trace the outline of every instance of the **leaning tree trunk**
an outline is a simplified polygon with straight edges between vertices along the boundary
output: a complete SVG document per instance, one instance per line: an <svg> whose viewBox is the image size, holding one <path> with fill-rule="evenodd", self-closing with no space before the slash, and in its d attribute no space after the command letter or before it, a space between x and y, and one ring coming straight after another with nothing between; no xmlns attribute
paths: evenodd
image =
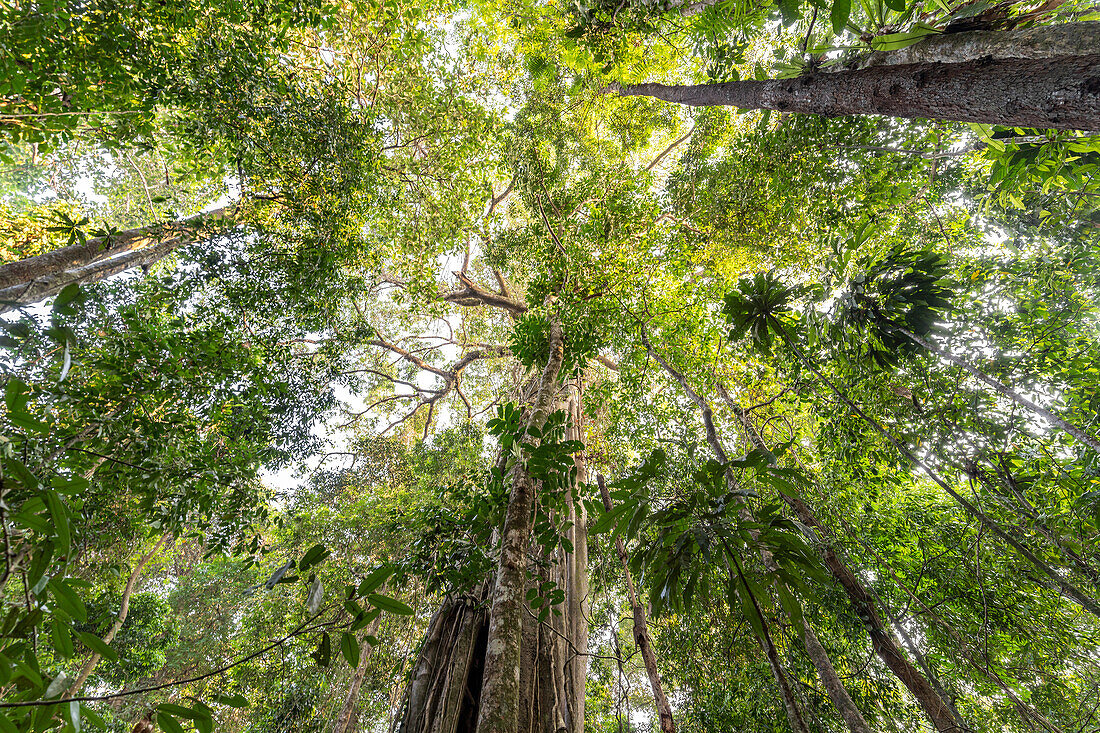
<svg viewBox="0 0 1100 733"><path fill-rule="evenodd" d="M823 556L826 567L848 595L851 606L864 625L877 655L912 694L937 731L952 731L965 729L948 704L937 692L923 675L906 658L893 636L886 628L874 600L855 575L840 558L830 545L826 545ZM782 495L803 523L811 527L817 527L824 535L825 530L802 500Z"/></svg>
<svg viewBox="0 0 1100 733"><path fill-rule="evenodd" d="M805 367L816 377L854 413L877 432L896 450L921 470L935 483L957 502L963 510L1031 563L1044 577L1039 581L1043 586L1060 593L1100 619L1100 602L1080 590L1065 577L1033 552L981 509L958 493L923 460L907 448L880 423L865 412L845 393L840 390L824 375L795 343L783 326L772 316L768 316L769 324Z"/></svg>
<svg viewBox="0 0 1100 733"><path fill-rule="evenodd" d="M1090 130L1100 128L1100 53L1037 59L992 58L956 63L920 63L878 66L834 73L812 73L789 79L754 80L685 86L648 83L626 86L612 85L610 89L622 95L648 96L689 106L732 106L742 109L763 109L827 116L872 114L908 118L926 118L1032 128Z"/></svg>
<svg viewBox="0 0 1100 733"><path fill-rule="evenodd" d="M232 225L232 210L226 206L182 221L159 224L125 231L108 236L93 238L81 244L62 247L40 255L0 265L0 314L54 296L70 283L87 284L138 267L148 267L179 248Z"/></svg>
<svg viewBox="0 0 1100 733"><path fill-rule="evenodd" d="M129 612L129 604L136 584L146 565L158 551L160 551L171 535L165 534L157 542L152 549L139 559L128 579L121 597L120 608L113 623L108 630L102 637L103 642L110 644L124 624ZM78 694L101 660L101 655L94 650L83 665L75 680L64 694L63 699L71 698Z"/></svg>
<svg viewBox="0 0 1100 733"><path fill-rule="evenodd" d="M847 594L853 610L864 625L877 655L912 694L937 731L953 731L966 729L957 713L945 698L907 659L893 636L886 627L874 599L830 544L826 544L822 553L825 566ZM757 432L746 411L734 404L720 384L719 391L735 411L743 427L749 444L765 453L772 463L777 459ZM803 500L780 493L781 497L795 512L801 522L810 527L814 527L831 540L831 532L821 524Z"/></svg>
<svg viewBox="0 0 1100 733"><path fill-rule="evenodd" d="M568 501L566 515L553 518L566 528L564 534L573 551L561 547L543 552L534 565L529 562L531 519L539 488L520 465L513 476L513 490L501 538L501 560L496 577L511 578L505 583L490 578L468 596L448 597L432 619L407 684L398 730L402 733L470 733L486 729L486 707L493 716L488 724L511 733L583 733L588 641L588 603L587 530L583 507ZM537 391L528 425L541 426L550 410L558 402L561 349L560 329L555 328L550 359ZM528 604L526 593L548 583L565 592L565 598L541 621ZM571 440L583 439L580 388L575 389L564 405L570 420L567 437ZM586 467L582 454L574 457L575 477L571 484L574 495L586 478ZM496 631L496 655L489 654ZM517 528L525 528L526 536L517 538ZM515 567L506 567L505 561L515 561ZM511 529L512 546L506 547Z"/></svg>
<svg viewBox="0 0 1100 733"><path fill-rule="evenodd" d="M807 652L830 699L853 733L870 733L870 729L858 708L847 692L826 651L821 645L808 621L803 619L801 634ZM699 406L705 429L707 441L719 462L725 465L730 461L718 435L710 405L701 395L692 389L685 376L658 354L643 332L641 339L650 354L670 376L679 383L687 396ZM785 678L776 651L765 626L761 644L773 672L792 730L801 731L805 726ZM775 574L779 569L771 552L761 546L758 553L765 569ZM743 497L735 494L742 518L751 523L753 519ZM732 491L738 488L731 473L727 472L726 481ZM750 534L755 538L758 533L750 529Z"/></svg>

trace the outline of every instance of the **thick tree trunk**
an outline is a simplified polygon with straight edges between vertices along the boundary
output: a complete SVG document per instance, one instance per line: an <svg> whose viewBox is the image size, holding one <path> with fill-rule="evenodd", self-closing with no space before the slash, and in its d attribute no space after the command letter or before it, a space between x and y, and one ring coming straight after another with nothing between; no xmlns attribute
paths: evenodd
<svg viewBox="0 0 1100 733"><path fill-rule="evenodd" d="M1096 54L1100 46L1100 22L1090 21L1001 31L978 31L958 33L936 33L915 44L898 50L873 52L858 65L862 68L883 65L900 65L920 63L961 63L988 58L1045 59L1057 57Z"/></svg>
<svg viewBox="0 0 1100 733"><path fill-rule="evenodd" d="M583 507L570 501L565 514L553 517L563 526L572 551L560 546L551 551L543 550L536 565L529 562L531 519L538 498L536 485L520 464L513 473L513 490L500 540L501 560L496 577L509 573L511 581L504 583L489 578L470 596L446 599L431 621L405 691L398 730L404 733L473 733L488 724L511 733L584 733L584 703L588 647L588 606L587 527ZM561 392L558 377L562 353L561 328L553 326L551 356L538 385L526 425L541 427ZM530 607L525 596L531 588L544 593L547 582L564 592L565 597L542 621ZM563 406L570 418L566 439L584 440L580 386L576 386ZM586 479L586 464L582 453L574 457L575 474L571 484L574 495ZM494 631L497 635L496 656L489 653Z"/></svg>
<svg viewBox="0 0 1100 733"><path fill-rule="evenodd" d="M629 559L622 538L617 536L615 541L617 550L623 570L627 593L633 616L633 635L637 646L642 656L653 695L661 733L675 733L676 729L671 709L659 673L647 624L646 612L637 598L633 581L629 567ZM611 512L613 508L610 495L607 489L602 475L597 475L597 481L605 511Z"/></svg>
<svg viewBox="0 0 1100 733"><path fill-rule="evenodd" d="M475 730L481 694L485 644L489 623L489 615L486 607L488 583L469 596L446 598L431 620L406 687L402 712L397 730L403 733L471 733Z"/></svg>
<svg viewBox="0 0 1100 733"><path fill-rule="evenodd" d="M909 118L926 118L1045 129L1100 129L1100 54L1039 59L983 59L958 63L921 63L879 66L850 71L811 74L789 79L732 82L686 86L673 86L651 83L611 87L621 95L641 95L692 106L732 106L742 109L763 109L828 116L873 114Z"/></svg>
<svg viewBox="0 0 1100 733"><path fill-rule="evenodd" d="M215 231L232 225L231 210L224 207L191 219L130 230L107 237L92 238L83 244L64 247L33 257L0 266L0 313L54 296L70 283L87 284L133 268L150 266L175 250Z"/></svg>
<svg viewBox="0 0 1100 733"><path fill-rule="evenodd" d="M532 512L536 498L536 481L527 473L522 456L513 475L513 484L500 541L500 554L492 598L492 607L486 648L482 695L477 728L479 733L512 733L517 732L521 705L520 672L523 649L527 557L532 528ZM531 427L542 429L553 404L564 351L562 328L558 321L551 323L549 338L549 355L527 424ZM520 451L531 450L533 439L526 435L520 445Z"/></svg>
<svg viewBox="0 0 1100 733"><path fill-rule="evenodd" d="M364 640L360 647L360 660L353 674L345 700L337 716L333 729L333 733L355 733L358 716L357 711L361 687L367 672L373 645ZM377 616L366 629L366 636L375 636L380 625L381 616Z"/></svg>

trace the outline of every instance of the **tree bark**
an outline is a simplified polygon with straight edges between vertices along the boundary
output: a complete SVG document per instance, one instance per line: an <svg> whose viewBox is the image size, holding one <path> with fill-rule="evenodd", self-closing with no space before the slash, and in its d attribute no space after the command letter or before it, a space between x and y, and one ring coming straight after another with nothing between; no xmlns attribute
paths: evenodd
<svg viewBox="0 0 1100 733"><path fill-rule="evenodd" d="M1095 54L1100 47L1100 22L1088 21L1003 31L976 31L960 33L936 33L911 46L892 51L880 51L872 53L859 64L860 68L885 65L900 65L920 63L962 63L986 58L1045 59L1064 56L1077 56Z"/></svg>
<svg viewBox="0 0 1100 733"><path fill-rule="evenodd" d="M900 453L921 470L960 505L966 513L978 521L1000 539L1014 549L1046 577L1040 584L1058 592L1095 616L1100 619L1100 603L1084 593L1009 533L983 511L958 493L927 464L902 444L876 420L871 417L821 373L796 344L780 323L774 317L769 316L769 325L775 330L804 366L820 380L851 410L878 433Z"/></svg>
<svg viewBox="0 0 1100 733"><path fill-rule="evenodd" d="M832 576L845 591L854 610L867 631L876 654L912 694L937 731L953 731L968 730L954 708L931 682L922 675L906 658L893 635L887 629L872 596L834 550L831 544L826 544L822 553L824 563ZM759 449L774 463L776 458L756 431L746 412L733 402L720 384L719 391L736 413L745 431L746 438L750 445ZM820 522L803 500L780 493L781 497L793 510L803 524L815 528L831 541L833 532Z"/></svg>
<svg viewBox="0 0 1100 733"><path fill-rule="evenodd" d="M1039 59L982 59L957 63L921 63L881 66L831 73L813 73L795 78L758 81L742 81L686 86L648 83L626 86L612 85L611 89L624 96L639 95L692 106L732 106L742 109L763 109L828 116L873 114L909 118L925 118L1046 129L1097 129L1100 125L1100 54Z"/></svg>
<svg viewBox="0 0 1100 733"><path fill-rule="evenodd" d="M876 654L912 694L937 731L954 731L967 730L926 678L911 664L885 626L873 599L857 578L828 544L823 551L823 558L830 573L846 592L853 609L866 628ZM802 500L782 495L801 521L808 526L816 527L824 534L828 533Z"/></svg>
<svg viewBox="0 0 1100 733"><path fill-rule="evenodd" d="M803 642L819 676L831 700L853 733L870 733L870 728L847 692L828 655L821 646L809 624L804 620L802 631ZM719 462L725 464L729 461L714 424L712 409L704 398L692 389L684 376L657 353L643 333L642 342L652 357L679 383L686 393L700 408L708 442ZM779 662L778 656L765 626L764 637L760 641L771 666L792 728L797 731L805 729L805 725ZM771 553L761 546L759 553L766 570L776 572L778 567ZM752 520L743 498L738 498L743 518ZM726 480L732 490L736 488L731 475L727 473ZM757 533L749 531L755 537Z"/></svg>
<svg viewBox="0 0 1100 733"><path fill-rule="evenodd" d="M360 661L355 670L344 702L334 724L333 733L355 733L355 723L358 718L356 709L359 701L361 686L365 678L368 667L373 645L365 640L361 647ZM366 629L366 636L372 636L376 634L381 622L381 616L377 616Z"/></svg>
<svg viewBox="0 0 1100 733"><path fill-rule="evenodd" d="M588 641L588 604L587 529L583 509L574 503L562 517L573 551L560 547L544 553L530 574L525 547L518 593L520 615L513 630L504 627L506 645L518 639L518 653L511 658L512 669L498 658L496 668L516 680L514 689L505 690L514 704L516 719L509 733L583 733ZM496 591L499 584L490 579L469 596L447 598L432 619L405 691L397 730L403 733L475 733L483 705L490 705L490 695L503 693L486 691L489 668L487 650L490 632L489 589ZM561 611L541 620L528 607L525 593L549 582L565 592L565 599L554 608ZM566 411L573 417L567 431L567 439L583 439L580 388L567 400ZM587 467L582 453L574 456L575 477L571 483L574 494L585 478ZM536 395L549 383L551 398L559 392L554 383L542 381ZM526 511L530 518L537 495ZM506 464L502 459L497 465L502 470Z"/></svg>
<svg viewBox="0 0 1100 733"><path fill-rule="evenodd" d="M110 236L91 239L80 245L73 245L0 266L0 314L54 296L70 283L88 284L139 266L148 267L173 251L217 230L232 225L232 210L226 206L196 217L182 221L133 229Z"/></svg>
<svg viewBox="0 0 1100 733"><path fill-rule="evenodd" d="M536 483L527 471L522 457L513 475L513 484L500 543L500 556L493 592L477 729L478 733L515 733L518 729L521 703L520 690L520 668L523 654L524 596L526 588L527 554L532 531L531 516L536 496ZM527 425L541 429L545 423L553 403L564 352L561 323L555 320L550 325L548 358ZM529 436L519 444L522 451L533 447Z"/></svg>
<svg viewBox="0 0 1100 733"><path fill-rule="evenodd" d="M569 506L569 538L574 550L561 559L566 569L567 615L565 619L572 649L566 649L568 661L566 667L569 677L566 693L573 733L585 733L585 694L588 666L589 617L590 611L588 572L588 534L586 509L581 501L570 501ZM584 426L583 397L584 381L579 379L575 387L575 396L570 401L570 423L567 438L586 444ZM587 461L584 452L574 455L576 474L571 486L574 498L588 481Z"/></svg>
<svg viewBox="0 0 1100 733"><path fill-rule="evenodd" d="M616 536L616 547L623 569L628 599L632 609L634 638L643 660L652 691L662 733L675 733L676 729L671 709L659 673L647 625L646 612L637 598L629 566L629 558L621 537ZM606 487L602 474L597 474L597 482L605 510L609 512L613 509L610 495Z"/></svg>
<svg viewBox="0 0 1100 733"><path fill-rule="evenodd" d="M170 536L165 533L150 551L140 558L129 577L121 597L120 608L115 620L102 639L107 645L111 643L123 625L128 615L130 599L137 582L146 565L163 546ZM102 658L99 653L93 651L82 667L75 680L65 693L62 699L67 699L77 695Z"/></svg>
<svg viewBox="0 0 1100 733"><path fill-rule="evenodd" d="M891 326L915 343L932 352L949 362L962 368L981 381L993 388L995 392L1008 398L1042 418L1049 423L1060 428L1091 449L1100 453L1100 440L1052 412L1028 399L998 380L986 374L964 359L956 356L899 325L891 322Z"/></svg>

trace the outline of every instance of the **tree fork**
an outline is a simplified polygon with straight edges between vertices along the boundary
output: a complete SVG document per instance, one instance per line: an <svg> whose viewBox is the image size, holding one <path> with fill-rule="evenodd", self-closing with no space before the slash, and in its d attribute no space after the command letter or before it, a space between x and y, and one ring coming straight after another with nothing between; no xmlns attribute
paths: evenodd
<svg viewBox="0 0 1100 733"><path fill-rule="evenodd" d="M862 115L871 114L909 118L924 118L1045 129L1097 129L1100 125L1100 54L1036 59L988 58L958 63L919 63L881 66L831 73L812 73L789 79L753 80L697 85L669 85L650 83L622 86L614 84L607 88L624 96L647 96L688 106L732 106L741 109L763 109L827 116Z"/></svg>

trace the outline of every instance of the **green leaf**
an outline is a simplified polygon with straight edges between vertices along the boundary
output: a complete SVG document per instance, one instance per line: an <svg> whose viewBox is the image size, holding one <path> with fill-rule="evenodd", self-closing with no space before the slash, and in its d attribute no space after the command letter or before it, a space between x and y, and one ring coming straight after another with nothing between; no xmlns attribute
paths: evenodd
<svg viewBox="0 0 1100 733"><path fill-rule="evenodd" d="M19 731L9 717L8 718L9 712L6 710L0 710L0 733L19 733Z"/></svg>
<svg viewBox="0 0 1100 733"><path fill-rule="evenodd" d="M802 17L799 11L800 0L779 0L779 9L784 25L790 25Z"/></svg>
<svg viewBox="0 0 1100 733"><path fill-rule="evenodd" d="M219 692L214 694L213 699L216 703L230 707L237 708L247 708L250 704L246 698L239 694L231 694Z"/></svg>
<svg viewBox="0 0 1100 733"><path fill-rule="evenodd" d="M413 609L401 602L397 600L381 594L373 593L367 596L367 600L373 605L383 610L399 615L414 615Z"/></svg>
<svg viewBox="0 0 1100 733"><path fill-rule="evenodd" d="M118 653L99 637L88 632L81 632L77 631L77 636L85 646L97 653L102 657L112 661L118 661Z"/></svg>
<svg viewBox="0 0 1100 733"><path fill-rule="evenodd" d="M357 588L357 596L364 597L381 587L390 576L394 573L395 569L389 566L383 566L376 569L366 576Z"/></svg>
<svg viewBox="0 0 1100 733"><path fill-rule="evenodd" d="M873 38L870 42L872 49L878 51L889 51L898 50L917 43L926 37L939 31L933 28L919 25L917 30L901 33L886 34Z"/></svg>
<svg viewBox="0 0 1100 733"><path fill-rule="evenodd" d="M81 706L79 701L73 700L68 703L65 707L66 717L73 729L74 733L80 733L81 729Z"/></svg>
<svg viewBox="0 0 1100 733"><path fill-rule="evenodd" d="M81 622L87 621L87 610L85 605L73 589L62 579L51 579L47 584L59 606L74 619Z"/></svg>
<svg viewBox="0 0 1100 733"><path fill-rule="evenodd" d="M57 548L60 554L65 555L69 554L71 538L68 515L65 506L57 492L52 490L46 490L43 494L49 511L57 541Z"/></svg>
<svg viewBox="0 0 1100 733"><path fill-rule="evenodd" d="M317 648L311 656L320 667L327 667L331 659L331 640L328 632L323 632Z"/></svg>
<svg viewBox="0 0 1100 733"><path fill-rule="evenodd" d="M62 288L62 292L57 294L57 298L54 301L54 310L60 310L69 304L73 302L80 293L80 286L75 283L70 283Z"/></svg>
<svg viewBox="0 0 1100 733"><path fill-rule="evenodd" d="M312 547L304 554L299 562L299 569L304 571L320 562L330 554L323 544L317 544Z"/></svg>
<svg viewBox="0 0 1100 733"><path fill-rule="evenodd" d="M803 621L803 613L801 605L784 583L778 581L775 586L781 604L796 631L802 629Z"/></svg>
<svg viewBox="0 0 1100 733"><path fill-rule="evenodd" d="M54 648L59 656L66 659L72 656L74 652L74 647L69 624L55 618L51 623L51 636Z"/></svg>
<svg viewBox="0 0 1100 733"><path fill-rule="evenodd" d="M184 733L184 730L178 721L170 715L159 712L156 715L157 725L166 733Z"/></svg>
<svg viewBox="0 0 1100 733"><path fill-rule="evenodd" d="M834 0L830 15L830 17L834 34L840 35L844 29L850 16L851 10L851 0Z"/></svg>
<svg viewBox="0 0 1100 733"><path fill-rule="evenodd" d="M353 634L344 631L341 636L341 653L351 668L357 668L361 657L360 646Z"/></svg>
<svg viewBox="0 0 1100 733"><path fill-rule="evenodd" d="M172 716L176 718L185 718L195 720L204 717L209 717L208 713L176 704L166 702L157 705L158 711Z"/></svg>

